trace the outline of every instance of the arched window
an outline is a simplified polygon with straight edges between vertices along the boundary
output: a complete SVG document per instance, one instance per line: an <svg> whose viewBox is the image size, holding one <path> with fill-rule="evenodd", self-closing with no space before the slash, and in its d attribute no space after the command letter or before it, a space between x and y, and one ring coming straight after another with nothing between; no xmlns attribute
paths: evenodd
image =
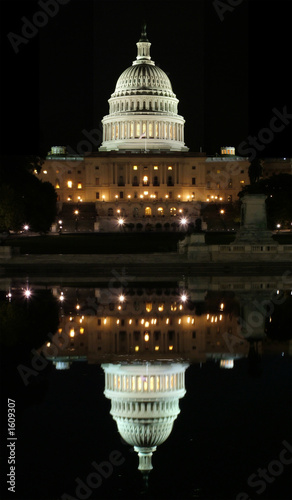
<svg viewBox="0 0 292 500"><path fill-rule="evenodd" d="M153 186L159 186L159 181L158 176L154 176L153 182Z"/></svg>
<svg viewBox="0 0 292 500"><path fill-rule="evenodd" d="M55 187L56 189L60 189L60 183L59 179L56 179L55 183Z"/></svg>
<svg viewBox="0 0 292 500"><path fill-rule="evenodd" d="M152 212L151 207L149 207L149 206L145 208L145 216L151 216Z"/></svg>
<svg viewBox="0 0 292 500"><path fill-rule="evenodd" d="M138 217L139 215L139 211L138 207L134 207L133 211L133 215L134 217Z"/></svg>
<svg viewBox="0 0 292 500"><path fill-rule="evenodd" d="M123 111L124 107L124 103L121 103L121 111Z"/></svg>
<svg viewBox="0 0 292 500"><path fill-rule="evenodd" d="M157 210L158 215L163 215L164 210L163 207L158 207Z"/></svg>
<svg viewBox="0 0 292 500"><path fill-rule="evenodd" d="M108 216L113 216L113 208L108 208Z"/></svg>
<svg viewBox="0 0 292 500"><path fill-rule="evenodd" d="M170 210L170 214L171 216L175 216L177 211L178 210L174 207L171 207Z"/></svg>

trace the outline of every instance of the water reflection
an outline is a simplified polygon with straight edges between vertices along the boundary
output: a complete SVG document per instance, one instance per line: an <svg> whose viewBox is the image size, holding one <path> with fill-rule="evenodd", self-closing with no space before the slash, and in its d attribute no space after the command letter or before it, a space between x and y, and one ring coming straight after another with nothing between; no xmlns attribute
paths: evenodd
<svg viewBox="0 0 292 500"><path fill-rule="evenodd" d="M35 361L36 354L50 365L51 369L46 365L46 378L55 377L60 390L74 375L75 366L101 367L102 381L99 389L106 407L107 398L111 405L110 410L106 408L103 419L105 432L113 418L121 440L135 451L135 461L127 461L130 476L139 468L148 488L148 476L154 466L149 482L159 489L155 472L163 471L163 443L170 441L177 446L176 459L182 463L191 478L184 451L177 440L187 435L187 450L193 440L191 419L206 407L213 411L208 392L204 392L194 401L194 387L198 380L204 381L199 374L208 366L213 365L211 380L223 374L238 376L240 364L244 359L249 367L243 377L263 377L262 361L265 354L277 353L284 356L291 355L290 325L291 309L291 282L280 276L230 278L224 277L183 278L179 283L155 283L119 288L109 294L105 286L81 287L78 282L70 285L58 284L48 287L40 282L29 284L30 296L24 295L28 284L15 281L2 283L1 338L7 352L18 352L13 369L26 389L44 374ZM214 498L211 494L204 497L192 486L192 492L181 498ZM89 394L85 414L89 413L97 394L91 390ZM195 366L197 371L185 389L185 379ZM19 365L26 367L25 375L19 377ZM222 498L229 498L224 489L221 484ZM232 398L242 403L235 391ZM213 422L209 421L207 425L211 431ZM56 407L63 407L57 398ZM34 351L28 357L28 349ZM195 422L203 426L203 420ZM169 490L167 498L172 498ZM284 434L283 439L290 439Z"/></svg>

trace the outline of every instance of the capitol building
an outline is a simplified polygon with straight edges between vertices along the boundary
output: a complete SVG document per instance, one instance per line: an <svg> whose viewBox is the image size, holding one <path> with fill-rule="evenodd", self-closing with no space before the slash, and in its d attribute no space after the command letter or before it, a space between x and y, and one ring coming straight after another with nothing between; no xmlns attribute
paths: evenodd
<svg viewBox="0 0 292 500"><path fill-rule="evenodd" d="M102 130L95 129L87 133L87 140L81 140L77 147L77 152L70 153L64 146L53 146L47 156L38 175L41 180L50 182L55 188L58 198L58 220L72 220L73 214L81 214L90 221L88 229L98 231L113 231L121 225L130 224L132 229L152 227L164 229L165 225L179 224L182 219L206 229L206 225L200 217L202 208L208 203L228 204L237 200L239 191L249 182L248 170L250 163L247 157L237 156L234 146L222 146L217 156L207 156L205 152L191 152L184 141L185 120L179 113L178 107L179 101L165 72L152 61L150 50L151 44L148 39L145 25L137 44L137 57L119 77L114 90L109 99L109 114L102 118ZM282 162L270 160L264 162L264 177L276 172L291 172L291 160L284 158ZM58 231L58 221L51 230ZM87 153L82 152L85 145L88 149Z"/></svg>
<svg viewBox="0 0 292 500"><path fill-rule="evenodd" d="M137 46L137 55L131 66L124 71L117 80L116 86L109 99L109 114L102 118L102 140L96 152L69 154L63 146L53 146L47 156L39 175L42 180L51 182L55 187L58 197L59 219L73 213L75 209L84 210L93 217L92 230L112 230L118 225L116 221L145 225L150 222L162 225L186 217L194 223L200 216L202 203L214 202L227 203L237 200L237 194L245 184L249 183L248 171L249 163L247 158L236 156L234 147L221 147L221 155L208 158L204 152L190 152L184 141L185 120L179 113L178 107L179 101L166 74L151 58L149 42L144 25Z"/></svg>

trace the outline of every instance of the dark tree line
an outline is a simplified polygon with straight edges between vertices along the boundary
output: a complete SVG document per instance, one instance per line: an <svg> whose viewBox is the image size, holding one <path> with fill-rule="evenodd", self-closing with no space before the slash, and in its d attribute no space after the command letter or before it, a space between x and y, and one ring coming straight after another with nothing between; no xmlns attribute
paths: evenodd
<svg viewBox="0 0 292 500"><path fill-rule="evenodd" d="M0 173L0 231L20 231L26 223L33 232L47 232L54 221L57 213L56 200L57 202L57 195L54 188L51 183L40 181L34 172L40 172L42 163L41 159L37 157L1 156Z"/></svg>

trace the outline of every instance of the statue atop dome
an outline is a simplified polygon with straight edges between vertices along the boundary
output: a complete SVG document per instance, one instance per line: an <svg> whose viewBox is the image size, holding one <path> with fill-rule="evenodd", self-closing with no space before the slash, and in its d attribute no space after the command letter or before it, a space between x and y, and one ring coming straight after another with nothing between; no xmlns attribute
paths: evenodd
<svg viewBox="0 0 292 500"><path fill-rule="evenodd" d="M141 26L141 36L139 40L140 41L144 41L148 42L149 41L147 37L147 33L146 30L147 26L146 21L143 21L142 25Z"/></svg>

